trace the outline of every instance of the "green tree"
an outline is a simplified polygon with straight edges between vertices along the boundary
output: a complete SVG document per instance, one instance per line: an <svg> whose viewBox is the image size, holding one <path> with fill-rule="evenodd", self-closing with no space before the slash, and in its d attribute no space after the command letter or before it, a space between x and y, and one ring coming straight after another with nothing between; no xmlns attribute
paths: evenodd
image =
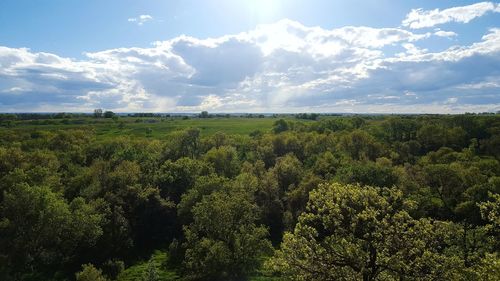
<svg viewBox="0 0 500 281"><path fill-rule="evenodd" d="M417 139L422 145L425 151L434 151L438 149L443 146L447 146L456 149L462 148L467 145L466 140L466 133L463 128L457 127L448 128L438 124L426 124L419 128L416 135Z"/></svg>
<svg viewBox="0 0 500 281"><path fill-rule="evenodd" d="M337 170L340 166L340 159L335 157L330 151L327 151L322 154L318 156L315 162L313 168L313 172L314 170L315 174L319 175L326 179L331 179L335 175Z"/></svg>
<svg viewBox="0 0 500 281"><path fill-rule="evenodd" d="M432 222L426 219L413 220L406 210L413 204L404 200L401 192L393 189L378 189L367 186L346 185L335 183L328 185L321 185L311 192L306 212L301 215L293 233L286 233L280 249L267 265L288 279L293 280L417 280L454 279L459 277L456 270L457 262L441 253L439 249L446 245L447 237L453 236L453 225L446 223Z"/></svg>
<svg viewBox="0 0 500 281"><path fill-rule="evenodd" d="M301 162L292 154L288 154L283 157L278 158L275 165L271 170L276 178L281 192L284 192L290 188L297 186L301 179L303 175L303 166Z"/></svg>
<svg viewBox="0 0 500 281"><path fill-rule="evenodd" d="M51 266L62 269L73 262L74 255L81 251L88 250L94 246L97 240L102 234L101 224L102 218L91 205L87 204L82 198L78 198L68 205L60 195L53 192L48 187L40 186L32 186L22 183L14 186L11 190L4 193L4 199L0 207L0 256L5 255L7 267L15 274L34 272Z"/></svg>
<svg viewBox="0 0 500 281"><path fill-rule="evenodd" d="M500 280L500 258L498 253L487 253L484 258L480 260L480 262L473 267L468 273L469 280L495 281Z"/></svg>
<svg viewBox="0 0 500 281"><path fill-rule="evenodd" d="M200 115L198 116L201 118L208 118L209 116L208 112L206 111L202 111Z"/></svg>
<svg viewBox="0 0 500 281"><path fill-rule="evenodd" d="M481 210L481 214L488 222L485 230L490 234L494 244L494 249L499 249L500 244L497 238L500 236L500 194L496 194L490 193L491 201L489 201L478 204ZM497 250L495 253L486 253L484 257L479 260L474 266L469 269L469 276L471 280L479 280L492 281L500 279L500 258Z"/></svg>
<svg viewBox="0 0 500 281"><path fill-rule="evenodd" d="M342 150L346 151L351 158L355 160L370 160L374 161L376 158L381 157L382 147L371 135L364 131L358 129L351 132L341 137L339 142L339 146Z"/></svg>
<svg viewBox="0 0 500 281"><path fill-rule="evenodd" d="M189 128L184 130L175 132L171 134L164 153L167 159L171 159L175 160L182 157L187 157L194 158L198 156L200 152L199 149L200 130L195 128Z"/></svg>
<svg viewBox="0 0 500 281"><path fill-rule="evenodd" d="M116 115L115 114L115 113L111 111L105 111L103 115L105 119L106 118L111 118Z"/></svg>
<svg viewBox="0 0 500 281"><path fill-rule="evenodd" d="M182 195L181 200L177 206L178 214L181 219L186 222L191 222L192 218L192 214L191 211L194 206L201 201L204 196L209 195L214 192L222 190L228 183L228 179L214 174L207 176L201 176L196 179L194 186Z"/></svg>
<svg viewBox="0 0 500 281"><path fill-rule="evenodd" d="M197 177L207 175L213 172L213 168L206 163L202 161L184 157L174 162L170 160L165 161L156 172L154 184L159 187L162 197L169 198L176 203L178 203L182 194L194 186Z"/></svg>
<svg viewBox="0 0 500 281"><path fill-rule="evenodd" d="M490 196L492 199L491 201L487 201L479 204L481 212L483 218L487 219L493 227L500 228L500 194L497 194L491 193Z"/></svg>
<svg viewBox="0 0 500 281"><path fill-rule="evenodd" d="M278 119L280 120L275 121L273 127L273 132L276 133L280 133L289 130L289 126L287 122L283 119Z"/></svg>
<svg viewBox="0 0 500 281"><path fill-rule="evenodd" d="M76 281L107 281L107 279L102 275L102 271L98 269L97 269L91 264L86 264L82 265L82 271L76 273Z"/></svg>
<svg viewBox="0 0 500 281"><path fill-rule="evenodd" d="M194 221L183 229L186 237L184 266L190 278L196 280L237 280L251 273L259 266L261 257L270 251L272 245L266 238L268 234L265 228L256 224L258 217L258 210L252 199L252 195L237 185L224 191L215 192L205 197L197 204L192 209Z"/></svg>
<svg viewBox="0 0 500 281"><path fill-rule="evenodd" d="M392 167L388 166L385 166L368 161L363 163L361 162L354 162L349 164L345 164L339 168L337 172L336 177L340 182L346 183L368 185L382 187L390 187L394 186L397 182L398 178L394 173Z"/></svg>
<svg viewBox="0 0 500 281"><path fill-rule="evenodd" d="M147 267L145 272L144 272L141 280L144 281L158 281L160 280L159 276L158 271L155 265L152 261L149 261Z"/></svg>
<svg viewBox="0 0 500 281"><path fill-rule="evenodd" d="M231 146L222 146L218 148L213 148L206 153L204 157L204 160L209 163L213 166L216 173L222 176L230 178L236 176L239 171L239 162L237 152L235 148Z"/></svg>
<svg viewBox="0 0 500 281"><path fill-rule="evenodd" d="M96 118L101 118L103 114L103 110L101 109L95 109L94 112L93 116Z"/></svg>

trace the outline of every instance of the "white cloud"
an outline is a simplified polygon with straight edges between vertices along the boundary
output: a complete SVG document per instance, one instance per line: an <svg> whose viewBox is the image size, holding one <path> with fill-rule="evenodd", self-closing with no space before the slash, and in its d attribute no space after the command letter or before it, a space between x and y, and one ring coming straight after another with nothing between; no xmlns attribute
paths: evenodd
<svg viewBox="0 0 500 281"><path fill-rule="evenodd" d="M450 8L442 10L438 9L431 10L413 9L402 22L403 26L415 29L430 27L450 22L455 22L466 23L489 12L500 12L500 5L492 2L481 2L470 5Z"/></svg>
<svg viewBox="0 0 500 281"><path fill-rule="evenodd" d="M1 92L6 93L11 93L22 92L26 92L27 90L20 87L13 87L11 88L2 90Z"/></svg>
<svg viewBox="0 0 500 281"><path fill-rule="evenodd" d="M447 31L439 30L435 32L434 31L434 36L435 35L439 37L444 37L449 38L457 36L457 33L456 33L452 31Z"/></svg>
<svg viewBox="0 0 500 281"><path fill-rule="evenodd" d="M132 18L128 18L128 22L132 22L136 23L140 26L141 26L145 23L153 20L153 17L151 15L143 14L145 15L140 15L137 17Z"/></svg>
<svg viewBox="0 0 500 281"><path fill-rule="evenodd" d="M488 78L484 81L474 83L470 83L459 85L457 87L458 89L462 89L471 90L469 89L481 90L491 88L500 88L500 82L500 77L494 77L490 79Z"/></svg>
<svg viewBox="0 0 500 281"><path fill-rule="evenodd" d="M459 99L455 97L451 97L447 99L445 103L450 104L456 104L458 100Z"/></svg>
<svg viewBox="0 0 500 281"><path fill-rule="evenodd" d="M412 56L425 54L428 50L419 48L413 44L411 43L405 43L401 46L406 50L405 52L396 54L396 56L400 57L404 57L408 55L414 55Z"/></svg>
<svg viewBox="0 0 500 281"><path fill-rule="evenodd" d="M28 49L0 47L0 111L89 111L97 107L120 111L152 111L163 112L204 110L226 112L281 112L304 111L333 112L441 112L498 110L500 99L498 88L492 86L500 75L500 29L491 29L480 41L467 46L451 47L438 53L418 47L431 33L416 33L396 28L347 27L332 29L304 26L298 22L284 20L274 24L262 25L247 32L215 38L201 39L183 36L156 43L151 48L119 48L90 53L82 60L64 58L53 54L32 52ZM388 48L401 48L403 52L391 55L384 50Z"/></svg>

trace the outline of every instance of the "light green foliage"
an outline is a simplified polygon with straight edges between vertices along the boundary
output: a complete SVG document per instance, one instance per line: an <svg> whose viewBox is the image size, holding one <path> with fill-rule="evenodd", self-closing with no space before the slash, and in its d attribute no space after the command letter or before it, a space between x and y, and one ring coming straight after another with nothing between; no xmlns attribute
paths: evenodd
<svg viewBox="0 0 500 281"><path fill-rule="evenodd" d="M467 273L469 280L495 281L500 280L500 258L498 252L493 254L486 254L484 258L479 261L474 267L469 269Z"/></svg>
<svg viewBox="0 0 500 281"><path fill-rule="evenodd" d="M325 178L326 179L331 179L336 173L336 172L340 165L340 159L336 158L330 151L326 151L317 158L313 167L314 172L319 175Z"/></svg>
<svg viewBox="0 0 500 281"><path fill-rule="evenodd" d="M271 173L275 176L279 186L282 192L283 192L298 185L303 175L303 170L302 163L292 154L287 154L286 156L278 158L275 166L271 169Z"/></svg>
<svg viewBox="0 0 500 281"><path fill-rule="evenodd" d="M489 194L492 198L492 200L480 204L481 213L483 217L489 221L492 226L499 228L500 226L500 194Z"/></svg>
<svg viewBox="0 0 500 281"><path fill-rule="evenodd" d="M204 157L205 161L209 163L213 166L216 173L223 176L230 178L236 176L239 172L239 163L236 148L229 146L222 146L218 148L213 148L206 153Z"/></svg>
<svg viewBox="0 0 500 281"><path fill-rule="evenodd" d="M76 273L76 281L107 281L107 279L102 275L102 271L98 269L97 269L91 264L86 264L82 266L82 271Z"/></svg>
<svg viewBox="0 0 500 281"><path fill-rule="evenodd" d="M169 152L173 158L188 157L194 158L194 157L198 156L199 152L199 142L200 130L195 128L188 128L181 131L177 131L173 133L170 139L172 141L168 144Z"/></svg>
<svg viewBox="0 0 500 281"><path fill-rule="evenodd" d="M228 184L228 180L226 178L222 177L213 174L209 176L202 176L197 179L193 187L183 194L181 200L178 205L177 208L179 216L186 222L190 222L192 219L192 215L191 211L194 206L199 202L200 202L203 196L211 194L213 192L218 191L222 189Z"/></svg>
<svg viewBox="0 0 500 281"><path fill-rule="evenodd" d="M166 267L168 257L166 253L159 251L155 251L151 256L149 260L142 262L140 262L126 269L121 273L119 275L116 280L119 281L142 281L146 278L157 278L155 279L147 279L145 280L169 281L174 280L178 280L179 276L172 270Z"/></svg>
<svg viewBox="0 0 500 281"><path fill-rule="evenodd" d="M148 264L146 271L143 273L142 277L142 281L160 281L158 271L154 263L150 261Z"/></svg>
<svg viewBox="0 0 500 281"><path fill-rule="evenodd" d="M500 234L500 194L496 193L490 193L491 200L480 203L478 203L480 210L482 218L488 222L484 228L487 233L493 238L493 245L494 249L497 249L497 254L500 247L500 238L499 240Z"/></svg>
<svg viewBox="0 0 500 281"><path fill-rule="evenodd" d="M343 136L342 136L339 142L339 147L344 150L349 154L352 159L357 160L374 160L382 155L382 148L381 144L376 141L372 136L365 131L359 130L355 130Z"/></svg>
<svg viewBox="0 0 500 281"><path fill-rule="evenodd" d="M428 219L413 220L407 211L413 203L404 200L401 193L395 190L384 189L380 190L366 186L335 184L323 185L311 192L307 211L301 215L293 233L286 233L276 257L270 260L268 266L292 280L397 280L401 278L408 280L424 280L445 279L457 277L456 268L459 260L450 258L439 252L439 245L443 245L453 233L453 227L447 223L433 223Z"/></svg>

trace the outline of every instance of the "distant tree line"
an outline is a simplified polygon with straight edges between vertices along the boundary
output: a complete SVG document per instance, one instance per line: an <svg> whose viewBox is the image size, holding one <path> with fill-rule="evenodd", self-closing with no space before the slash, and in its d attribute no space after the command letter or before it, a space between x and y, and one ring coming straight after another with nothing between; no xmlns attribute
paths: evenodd
<svg viewBox="0 0 500 281"><path fill-rule="evenodd" d="M152 113L131 113L133 114L129 114L126 116L133 117L144 117L157 118L166 117L170 117L170 114L166 114Z"/></svg>
<svg viewBox="0 0 500 281"><path fill-rule="evenodd" d="M0 113L0 123L1 121L12 120L29 120L52 119L60 119L79 118L88 116L88 114L80 113L69 113L62 112L58 113L17 113L13 114L5 113Z"/></svg>
<svg viewBox="0 0 500 281"><path fill-rule="evenodd" d="M115 115L115 113L111 111L104 111L101 109L95 109L94 112L93 116L96 118L113 118Z"/></svg>
<svg viewBox="0 0 500 281"><path fill-rule="evenodd" d="M298 113L300 114L295 114L295 117L298 119L315 120L317 120L320 115L316 113L309 113L311 114L305 113Z"/></svg>
<svg viewBox="0 0 500 281"><path fill-rule="evenodd" d="M217 114L210 114L206 111L202 111L198 116L200 118L230 118L232 117L231 114L216 113Z"/></svg>

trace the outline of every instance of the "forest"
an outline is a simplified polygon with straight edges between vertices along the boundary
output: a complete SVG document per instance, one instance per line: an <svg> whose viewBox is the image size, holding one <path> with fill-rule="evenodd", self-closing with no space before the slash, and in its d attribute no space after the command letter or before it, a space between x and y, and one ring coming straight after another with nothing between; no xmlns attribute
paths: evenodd
<svg viewBox="0 0 500 281"><path fill-rule="evenodd" d="M264 281L365 280L500 280L500 114L422 115L363 115L329 116L318 114L235 116L201 114L188 117L145 114L121 116L101 111L102 115L19 116L6 114L0 115L0 281L67 281L240 280Z"/></svg>

